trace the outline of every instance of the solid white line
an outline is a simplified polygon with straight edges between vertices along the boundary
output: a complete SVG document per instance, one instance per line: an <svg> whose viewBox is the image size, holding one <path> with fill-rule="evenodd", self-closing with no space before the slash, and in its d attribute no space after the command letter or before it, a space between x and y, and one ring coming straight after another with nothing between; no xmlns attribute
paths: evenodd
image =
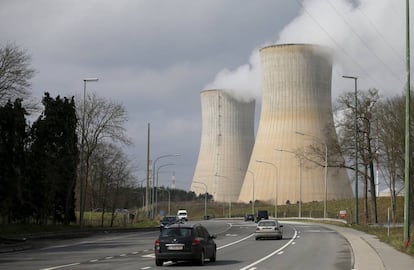
<svg viewBox="0 0 414 270"><path fill-rule="evenodd" d="M62 268L73 266L81 264L79 263L71 263L73 264L62 265L53 267L40 269L41 270L52 270Z"/></svg>
<svg viewBox="0 0 414 270"><path fill-rule="evenodd" d="M281 251L290 245L295 239L297 235L297 233L296 229L294 229L295 231L294 235L290 241L288 242L283 246L277 250L255 262L247 266L240 269L241 270L245 270L249 269L254 266L267 259L273 256Z"/></svg>

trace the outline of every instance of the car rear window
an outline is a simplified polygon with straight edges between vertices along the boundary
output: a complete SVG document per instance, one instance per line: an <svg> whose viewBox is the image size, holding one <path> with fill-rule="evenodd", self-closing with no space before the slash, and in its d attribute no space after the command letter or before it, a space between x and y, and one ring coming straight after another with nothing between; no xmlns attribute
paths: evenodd
<svg viewBox="0 0 414 270"><path fill-rule="evenodd" d="M162 231L161 234L162 237L184 237L191 236L191 233L192 229L190 228L167 228Z"/></svg>
<svg viewBox="0 0 414 270"><path fill-rule="evenodd" d="M265 221L263 222L263 221L261 222L257 225L262 226L276 226L276 223L271 221Z"/></svg>

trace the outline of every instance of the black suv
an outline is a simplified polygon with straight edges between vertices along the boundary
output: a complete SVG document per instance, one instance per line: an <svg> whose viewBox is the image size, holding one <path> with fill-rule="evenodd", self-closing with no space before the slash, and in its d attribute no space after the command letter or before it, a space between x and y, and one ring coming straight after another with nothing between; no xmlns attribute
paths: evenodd
<svg viewBox="0 0 414 270"><path fill-rule="evenodd" d="M203 265L206 258L207 258L212 262L216 262L216 253L217 247L214 241L215 235L210 235L205 227L199 224L173 224L163 229L155 243L155 262L157 266L162 266L165 261L172 261L174 262L191 260L196 262L200 265Z"/></svg>
<svg viewBox="0 0 414 270"><path fill-rule="evenodd" d="M268 211L266 210L258 210L257 212L256 221L255 221L256 223L263 219L267 220L268 218L269 220Z"/></svg>
<svg viewBox="0 0 414 270"><path fill-rule="evenodd" d="M253 214L246 214L244 218L244 221L255 221L255 218Z"/></svg>
<svg viewBox="0 0 414 270"><path fill-rule="evenodd" d="M179 220L177 216L164 216L162 220L160 222L160 230L164 229L166 227L179 222Z"/></svg>

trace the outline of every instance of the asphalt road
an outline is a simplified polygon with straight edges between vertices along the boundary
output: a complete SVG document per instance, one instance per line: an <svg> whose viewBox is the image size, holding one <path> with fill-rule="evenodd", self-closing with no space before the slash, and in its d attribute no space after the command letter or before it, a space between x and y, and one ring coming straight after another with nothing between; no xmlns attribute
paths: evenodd
<svg viewBox="0 0 414 270"><path fill-rule="evenodd" d="M265 269L348 270L352 268L352 253L351 248L346 240L334 231L314 224L294 223L284 223L284 236L282 240L260 240L256 241L254 237L255 223L235 220L211 220L202 222L211 233L217 235L217 261L213 263L207 261L203 267L211 269L235 269L244 270ZM20 269L51 270L56 269L69 270L92 269L107 270L120 269L125 270L136 269L143 270L159 268L155 266L153 247L158 231L150 232L116 233L66 240L52 240L37 241L34 249L17 252L0 254L0 269ZM183 269L190 269L200 266L187 262L169 263L164 264L162 268Z"/></svg>

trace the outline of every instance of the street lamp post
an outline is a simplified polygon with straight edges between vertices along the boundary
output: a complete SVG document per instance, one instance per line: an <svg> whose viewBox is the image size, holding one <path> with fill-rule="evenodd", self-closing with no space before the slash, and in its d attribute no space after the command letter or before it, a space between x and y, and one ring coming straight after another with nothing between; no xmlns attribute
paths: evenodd
<svg viewBox="0 0 414 270"><path fill-rule="evenodd" d="M251 173L253 178L251 179L253 180L252 183L253 184L252 191L252 213L254 216L255 212L255 178L254 174L251 170L247 170L247 172Z"/></svg>
<svg viewBox="0 0 414 270"><path fill-rule="evenodd" d="M358 126L357 121L358 113L357 109L358 107L357 86L357 77L349 76L341 76L344 78L349 79L353 79L355 87L354 86L355 102L355 111L354 126L355 132L354 130L355 150L355 215L354 220L355 224L359 224L358 203Z"/></svg>
<svg viewBox="0 0 414 270"><path fill-rule="evenodd" d="M278 195L278 180L277 173L278 175L278 170L277 166L273 163L261 160L256 160L256 162L261 163L267 164L270 165L274 167L276 172L275 175L275 218L279 217L278 216L277 211L278 201L277 203L278 198L277 193Z"/></svg>
<svg viewBox="0 0 414 270"><path fill-rule="evenodd" d="M170 208L171 197L169 189L160 188L160 190L168 192L168 215L170 215L170 211L171 207Z"/></svg>
<svg viewBox="0 0 414 270"><path fill-rule="evenodd" d="M302 159L303 158L299 157L299 202L298 217L302 217ZM283 149L273 149L276 151L285 152L290 153L296 155L296 153L295 152Z"/></svg>
<svg viewBox="0 0 414 270"><path fill-rule="evenodd" d="M155 213L158 213L158 196L157 194L158 184L159 170L164 167L175 165L176 164L170 163L169 164L165 164L161 165L157 168L156 180L155 189Z"/></svg>
<svg viewBox="0 0 414 270"><path fill-rule="evenodd" d="M312 135L306 134L302 132L297 131L294 133L304 136L308 136L316 139L325 146L325 155L324 174L324 212L323 214L324 218L327 218L327 174L328 152L327 145L323 140L318 137Z"/></svg>
<svg viewBox="0 0 414 270"><path fill-rule="evenodd" d="M231 197L229 194L228 198L229 208L229 218L231 218ZM228 178L228 177L221 175L220 175L216 173L215 176L220 177L222 177L228 180L231 186L231 179ZM227 191L229 190L227 189L226 189ZM224 217L224 214L223 215Z"/></svg>
<svg viewBox="0 0 414 270"><path fill-rule="evenodd" d="M84 193L86 193L87 175L84 175L84 170L85 162L84 158L85 158L84 150L85 138L85 125L86 103L86 86L87 82L94 82L98 81L98 78L87 78L83 79L84 83L83 96L83 109L82 116L81 145L80 162L81 160L80 173L80 213L79 222L81 227L83 227L84 223L83 219L85 202ZM85 185L85 192L84 189L84 183Z"/></svg>
<svg viewBox="0 0 414 270"><path fill-rule="evenodd" d="M205 207L204 212L204 218L207 219L207 198L208 192L207 185L205 183L196 181L193 181L193 183L201 184L204 185L205 189L205 202L204 209Z"/></svg>
<svg viewBox="0 0 414 270"><path fill-rule="evenodd" d="M403 228L404 242L404 246L407 248L410 244L410 224L411 220L410 213L410 197L411 187L410 180L411 176L410 171L411 163L411 142L410 144L411 133L410 129L411 123L411 104L411 100L410 73L410 16L409 0L406 0L406 78L405 101L405 150L404 183L405 181L404 187L405 191L404 200L404 224Z"/></svg>
<svg viewBox="0 0 414 270"><path fill-rule="evenodd" d="M178 154L166 154L168 155L163 155L156 158L154 161L152 165L152 188L151 205L151 217L154 218L154 189L155 181L154 177L155 171L154 173L156 166L156 162L160 159L168 157L174 157L181 156Z"/></svg>

